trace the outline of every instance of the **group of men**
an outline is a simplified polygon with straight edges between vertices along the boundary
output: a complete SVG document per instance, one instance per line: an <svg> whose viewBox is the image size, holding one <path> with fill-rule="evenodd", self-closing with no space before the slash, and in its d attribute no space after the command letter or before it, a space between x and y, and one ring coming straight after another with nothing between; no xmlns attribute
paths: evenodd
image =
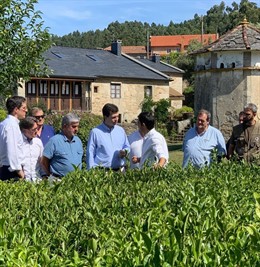
<svg viewBox="0 0 260 267"><path fill-rule="evenodd" d="M26 98L19 96L8 97L6 104L8 114L5 120L0 123L0 180L7 180L13 179L15 180L24 179L28 181L36 181L43 178L55 178L60 179L76 168L82 169L83 146L82 142L77 135L79 128L80 119L75 113L67 113L62 119L60 132L56 134L52 126L44 124L45 115L42 109L37 107L32 108L29 116L26 116L27 112L27 107ZM168 151L166 142L163 136L154 129L154 118L152 114L144 112L140 114L138 124L139 128L137 132L139 133L138 146L136 149L132 149L127 136L123 128L117 125L119 118L119 111L117 106L108 103L102 108L103 118L103 122L95 128L91 130L87 145L86 156L88 169L94 168L109 169L116 171L123 171L126 166L126 161L131 151L131 166L134 168L142 168L145 164L157 167L162 167L166 165L168 161Z"/></svg>
<svg viewBox="0 0 260 267"><path fill-rule="evenodd" d="M190 164L196 167L200 168L205 166L209 166L212 160L212 154L215 149L218 158L226 157L228 159L233 159L250 163L260 164L260 123L257 114L257 105L250 103L244 107L244 110L239 113L239 124L233 127L232 134L226 145L222 132L210 125L210 113L206 110L201 110L199 111L195 127L192 128L186 133L183 144L183 150L184 154L183 163L183 168Z"/></svg>
<svg viewBox="0 0 260 267"><path fill-rule="evenodd" d="M35 181L42 178L61 178L76 168L82 168L83 147L82 142L77 135L79 128L80 119L75 113L68 113L62 119L60 132L56 134L52 126L44 124L44 113L42 109L37 107L32 108L30 116L26 116L27 110L26 98L18 96L14 96L7 99L6 106L8 113L7 118L0 123L0 180L23 179L30 181ZM151 112L141 112L138 116L138 130L127 136L123 128L118 125L119 117L119 111L116 105L108 103L102 108L103 122L91 130L88 140L86 152L86 161L88 169L96 168L123 172L127 165L125 160L130 159L130 169L147 167L160 168L167 166L169 155L166 140L155 128L155 119ZM209 166L212 160L212 153L215 149L219 159L225 156L230 160L235 154L239 161L243 159L247 162L258 162L260 147L260 126L257 116L257 106L251 103L244 107L243 111L240 115L240 123L234 127L231 137L228 143L228 150L223 136L220 131L210 125L211 113L203 109L199 111L195 126L186 133L183 144L183 167L190 165L200 168L205 166Z"/></svg>

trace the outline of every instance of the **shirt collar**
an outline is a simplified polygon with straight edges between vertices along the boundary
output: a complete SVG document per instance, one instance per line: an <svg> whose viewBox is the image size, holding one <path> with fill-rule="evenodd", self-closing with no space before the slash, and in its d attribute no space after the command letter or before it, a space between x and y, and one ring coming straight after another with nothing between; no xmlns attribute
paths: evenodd
<svg viewBox="0 0 260 267"><path fill-rule="evenodd" d="M60 133L63 137L64 138L64 142L66 142L70 143L75 142L75 140L74 135L71 140L68 139L62 131Z"/></svg>

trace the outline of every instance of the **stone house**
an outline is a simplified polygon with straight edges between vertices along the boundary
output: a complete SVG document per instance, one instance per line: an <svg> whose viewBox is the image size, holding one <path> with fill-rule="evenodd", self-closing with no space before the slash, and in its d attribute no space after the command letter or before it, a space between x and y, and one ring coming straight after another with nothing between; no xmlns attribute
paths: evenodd
<svg viewBox="0 0 260 267"><path fill-rule="evenodd" d="M52 72L48 77L31 77L30 81L25 83L23 87L18 90L19 95L23 95L27 98L29 106L41 102L49 109L59 111L68 111L75 110L86 111L101 115L101 109L105 103L115 103L119 108L121 122L130 122L135 119L141 110L140 104L144 99L145 95L150 94L154 101L170 97L170 85L173 80L170 76L125 54L121 53L121 42L117 41L112 44L111 51L107 51L99 49L87 49L55 46L50 48L44 55L47 60L47 63ZM182 70L178 71L178 75L182 75Z"/></svg>
<svg viewBox="0 0 260 267"><path fill-rule="evenodd" d="M218 40L201 49L192 53L196 57L195 70L195 112L202 108L209 110L212 114L212 124L221 130L227 140L233 127L237 122L239 113L248 102L254 102L260 109L260 29L252 26L245 19L242 23L222 36Z"/></svg>

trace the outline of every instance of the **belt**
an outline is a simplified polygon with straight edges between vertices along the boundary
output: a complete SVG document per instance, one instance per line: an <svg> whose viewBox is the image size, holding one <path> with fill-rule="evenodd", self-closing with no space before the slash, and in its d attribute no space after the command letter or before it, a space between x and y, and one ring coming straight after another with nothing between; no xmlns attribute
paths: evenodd
<svg viewBox="0 0 260 267"><path fill-rule="evenodd" d="M122 166L118 168L114 168L104 167L100 167L100 166L96 168L107 171L111 170L116 172L121 170L121 168L125 168L125 166Z"/></svg>
<svg viewBox="0 0 260 267"><path fill-rule="evenodd" d="M53 173L51 173L51 175L57 178L62 178L63 176Z"/></svg>

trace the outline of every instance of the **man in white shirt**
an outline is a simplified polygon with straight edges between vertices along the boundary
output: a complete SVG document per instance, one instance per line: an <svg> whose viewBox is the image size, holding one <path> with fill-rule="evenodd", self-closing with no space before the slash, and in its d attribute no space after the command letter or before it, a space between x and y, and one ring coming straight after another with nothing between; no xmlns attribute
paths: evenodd
<svg viewBox="0 0 260 267"><path fill-rule="evenodd" d="M21 132L19 126L19 120L24 119L26 115L27 109L26 98L19 96L15 96L7 98L6 105L8 115L6 119L0 123L0 180L20 179L24 179L24 174L22 166L22 162L24 157L22 147L23 140Z"/></svg>
<svg viewBox="0 0 260 267"><path fill-rule="evenodd" d="M149 112L143 112L138 115L138 126L139 130L142 134L144 136L143 140L142 153L141 157L137 157L136 155L132 157L132 163L140 163L140 168L142 168L146 165L156 168L164 167L168 162L169 156L167 144L165 138L158 132L154 129L155 121L154 116Z"/></svg>
<svg viewBox="0 0 260 267"><path fill-rule="evenodd" d="M41 166L40 164L43 151L43 145L42 141L38 138L37 137L37 128L38 130L37 120L33 117L26 117L26 118L20 121L20 127L23 137L23 149L24 155L23 168L25 176L25 181L35 182L40 179L40 172Z"/></svg>
<svg viewBox="0 0 260 267"><path fill-rule="evenodd" d="M139 158L141 157L142 153L143 140L143 136L141 132L138 129L128 136L128 138L130 146L130 151L129 155L130 159L134 156L136 156ZM134 164L131 159L130 161L130 168L133 169L139 168L139 162L135 163Z"/></svg>

